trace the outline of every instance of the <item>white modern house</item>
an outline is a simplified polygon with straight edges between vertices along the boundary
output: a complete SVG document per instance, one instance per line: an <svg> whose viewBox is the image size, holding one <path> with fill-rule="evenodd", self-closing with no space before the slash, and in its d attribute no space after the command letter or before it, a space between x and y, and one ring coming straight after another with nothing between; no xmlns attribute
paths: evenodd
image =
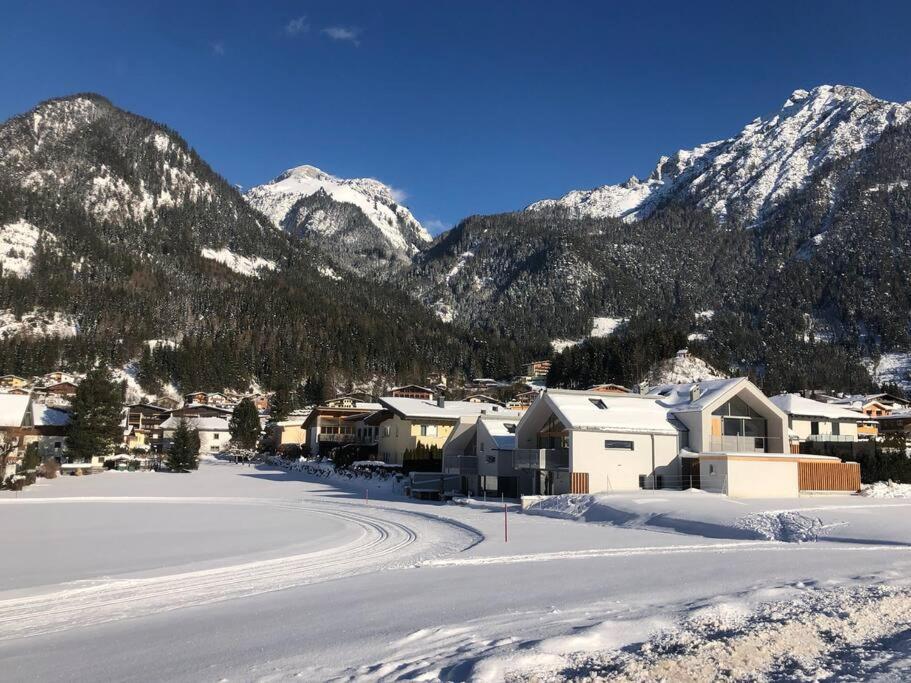
<svg viewBox="0 0 911 683"><path fill-rule="evenodd" d="M859 486L859 469L855 464L847 465L833 457L793 454L790 449L787 415L745 377L654 387L643 394L610 394L550 389L542 393L516 425L512 467L518 472L519 495L616 492L648 488L701 488L739 497L791 497L810 490L856 490Z"/></svg>
<svg viewBox="0 0 911 683"><path fill-rule="evenodd" d="M220 452L227 447L231 439L228 419L224 417L209 416L191 417L180 417L172 415L160 424L162 450L166 453L172 444L174 435L181 421L185 420L189 429L195 429L199 431L200 441L200 454L212 454Z"/></svg>
<svg viewBox="0 0 911 683"><path fill-rule="evenodd" d="M865 415L857 410L852 410L835 403L826 403L803 397L798 394L787 393L774 396L769 399L787 416L791 440L798 443L808 441L858 441L858 424L866 421Z"/></svg>
<svg viewBox="0 0 911 683"><path fill-rule="evenodd" d="M519 495L518 481L519 471L514 467L515 433L520 414L512 412L506 414L488 413L476 416L463 416L451 432L443 446L443 473L462 475L462 490L471 495L482 496L487 495L514 498Z"/></svg>

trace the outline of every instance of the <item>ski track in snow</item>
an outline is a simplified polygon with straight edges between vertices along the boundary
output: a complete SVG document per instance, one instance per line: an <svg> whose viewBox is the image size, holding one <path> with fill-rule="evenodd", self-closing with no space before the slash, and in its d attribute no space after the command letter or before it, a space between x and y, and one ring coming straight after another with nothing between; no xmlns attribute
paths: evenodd
<svg viewBox="0 0 911 683"><path fill-rule="evenodd" d="M238 498L126 497L76 497L1 501L5 504L61 504L85 502L124 503L146 502L184 504L219 504L263 505L333 517L357 528L359 533L354 540L327 549L285 557L155 577L102 581L91 586L64 589L0 601L0 641L34 636L196 606L397 567L413 566L427 554L438 552L431 543L423 542L417 530L409 524L378 516L373 512L366 514L326 504L311 504ZM457 532L461 549L477 542L468 528L460 525L447 525Z"/></svg>

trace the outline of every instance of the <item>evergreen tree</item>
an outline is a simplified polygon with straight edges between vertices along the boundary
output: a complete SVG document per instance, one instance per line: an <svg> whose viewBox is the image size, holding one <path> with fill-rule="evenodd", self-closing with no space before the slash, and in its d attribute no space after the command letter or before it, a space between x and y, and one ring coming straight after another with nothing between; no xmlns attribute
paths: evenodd
<svg viewBox="0 0 911 683"><path fill-rule="evenodd" d="M199 438L198 430L190 429L185 419L181 419L174 434L173 440L167 455L167 465L172 472L188 472L198 468Z"/></svg>
<svg viewBox="0 0 911 683"><path fill-rule="evenodd" d="M26 472L34 470L41 464L41 458L38 443L36 442L31 442L27 446L20 466L21 470Z"/></svg>
<svg viewBox="0 0 911 683"><path fill-rule="evenodd" d="M113 381L107 368L101 367L90 371L79 385L72 401L72 415L67 436L67 445L70 456L77 461L89 461L92 457L108 455L122 434L121 421L122 417L121 386Z"/></svg>
<svg viewBox="0 0 911 683"><path fill-rule="evenodd" d="M304 386L304 396L307 404L316 405L321 404L326 398L326 392L324 380L320 377L309 377Z"/></svg>
<svg viewBox="0 0 911 683"><path fill-rule="evenodd" d="M291 392L285 387L279 387L275 392L270 400L270 413L272 422L277 422L285 420L294 408L294 402Z"/></svg>
<svg viewBox="0 0 911 683"><path fill-rule="evenodd" d="M229 425L229 429L234 443L242 448L250 449L255 448L261 431L261 428L258 411L250 398L244 398L234 409Z"/></svg>

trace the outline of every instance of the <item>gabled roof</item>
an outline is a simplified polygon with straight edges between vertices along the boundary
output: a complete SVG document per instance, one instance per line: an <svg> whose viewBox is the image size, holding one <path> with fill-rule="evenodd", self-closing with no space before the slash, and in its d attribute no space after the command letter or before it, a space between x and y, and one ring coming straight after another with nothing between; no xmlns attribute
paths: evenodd
<svg viewBox="0 0 911 683"><path fill-rule="evenodd" d="M392 392L414 389L433 394L436 393L433 389L418 385L413 384L409 384L391 388L389 391Z"/></svg>
<svg viewBox="0 0 911 683"><path fill-rule="evenodd" d="M607 394L598 392L549 389L543 393L539 401L544 401L554 412L568 430L595 431L608 431L674 434L678 433L678 422L672 418L667 407L663 406L656 396L633 394Z"/></svg>
<svg viewBox="0 0 911 683"><path fill-rule="evenodd" d="M518 420L519 414L507 410L496 404L461 401L445 401L443 407L438 406L436 401L420 399L396 397L381 397L379 400L382 405L394 413L405 419L438 419L448 421L455 421L464 416L473 416L489 413L513 414Z"/></svg>
<svg viewBox="0 0 911 683"><path fill-rule="evenodd" d="M785 413L792 416L819 417L838 420L852 420L857 421L865 417L856 411L846 409L832 403L824 403L803 397L798 394L780 394L769 398L773 403Z"/></svg>
<svg viewBox="0 0 911 683"><path fill-rule="evenodd" d="M647 393L659 399L662 405L677 412L700 411L739 385L749 383L746 377L709 380L689 383L660 385L650 388ZM698 387L698 398L692 399L692 390Z"/></svg>
<svg viewBox="0 0 911 683"><path fill-rule="evenodd" d="M499 417L491 417L486 415L479 418L478 423L483 423L485 429L490 435L494 442L496 448L502 450L513 450L516 446L515 426L517 421L515 418L505 420Z"/></svg>
<svg viewBox="0 0 911 683"><path fill-rule="evenodd" d="M35 427L46 426L56 426L60 427L69 425L71 418L71 413L65 410L56 408L40 403L33 403L33 423Z"/></svg>
<svg viewBox="0 0 911 683"><path fill-rule="evenodd" d="M0 428L21 427L25 419L26 413L32 400L30 394L12 394L6 393L0 395Z"/></svg>
<svg viewBox="0 0 911 683"><path fill-rule="evenodd" d="M172 416L160 424L163 430L176 429L181 420L185 420L189 429L197 429L201 431L210 431L229 432L229 422L226 418L212 416L208 417L187 417L183 418Z"/></svg>

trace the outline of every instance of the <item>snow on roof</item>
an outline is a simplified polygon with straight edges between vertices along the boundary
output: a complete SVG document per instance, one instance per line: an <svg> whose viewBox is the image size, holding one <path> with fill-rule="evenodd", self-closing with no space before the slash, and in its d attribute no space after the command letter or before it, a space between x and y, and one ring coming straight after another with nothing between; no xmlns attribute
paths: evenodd
<svg viewBox="0 0 911 683"><path fill-rule="evenodd" d="M33 406L33 424L36 426L67 426L70 422L71 416L69 411L45 405L36 402Z"/></svg>
<svg viewBox="0 0 911 683"><path fill-rule="evenodd" d="M444 406L439 408L436 401L410 398L394 397L383 397L379 399L382 405L406 418L418 418L454 420L464 416L474 416L489 413L511 415L518 419L522 413L507 410L498 405L481 402L453 401L445 401Z"/></svg>
<svg viewBox="0 0 911 683"><path fill-rule="evenodd" d="M550 389L543 395L568 429L575 430L635 432L677 434L678 430L667 408L661 404L657 397L634 394L609 394L587 391L554 390Z"/></svg>
<svg viewBox="0 0 911 683"><path fill-rule="evenodd" d="M785 394L770 397L770 401L785 413L791 415L814 417L823 417L829 419L857 420L862 419L862 415L854 411L839 407L834 404L821 402L803 397L798 394Z"/></svg>
<svg viewBox="0 0 911 683"><path fill-rule="evenodd" d="M0 394L0 427L18 427L22 426L28 406L31 401L31 396L28 394Z"/></svg>
<svg viewBox="0 0 911 683"><path fill-rule="evenodd" d="M176 429L182 419L186 421L188 428L203 431L221 431L225 432L229 431L229 423L227 419L220 417L211 416L207 417L184 417L172 416L160 424L161 428L165 430Z"/></svg>
<svg viewBox="0 0 911 683"><path fill-rule="evenodd" d="M516 445L515 426L518 419L514 418L505 420L499 417L491 417L486 415L479 418L479 422L483 423L486 430L492 438L497 449L504 450L510 450L515 449Z"/></svg>
<svg viewBox="0 0 911 683"><path fill-rule="evenodd" d="M738 384L747 382L746 378L715 379L688 383L659 385L648 390L648 394L658 397L663 405L676 411L700 410L710 404L720 396ZM692 390L698 386L699 396L694 401L692 398Z"/></svg>

